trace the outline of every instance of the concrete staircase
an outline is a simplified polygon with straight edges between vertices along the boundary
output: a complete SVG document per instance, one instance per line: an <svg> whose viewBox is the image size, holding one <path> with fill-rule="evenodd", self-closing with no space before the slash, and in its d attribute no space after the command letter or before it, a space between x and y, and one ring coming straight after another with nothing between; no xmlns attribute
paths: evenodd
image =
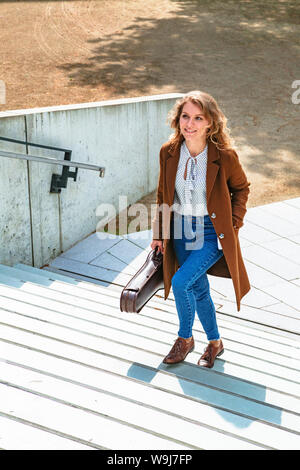
<svg viewBox="0 0 300 470"><path fill-rule="evenodd" d="M162 360L177 337L178 322L173 297L164 302L162 295L156 295L139 314L126 314L119 311L119 297L127 275L113 282L85 278L76 274L61 275L55 267L42 270L17 263L15 267L0 266L0 449L161 449L168 450L219 449L300 449L300 350L299 335L285 329L267 325L258 317L255 322L217 311L218 322L226 351L210 371L195 365L207 343L198 318L194 327L196 347L183 363L171 366L163 364Z"/></svg>

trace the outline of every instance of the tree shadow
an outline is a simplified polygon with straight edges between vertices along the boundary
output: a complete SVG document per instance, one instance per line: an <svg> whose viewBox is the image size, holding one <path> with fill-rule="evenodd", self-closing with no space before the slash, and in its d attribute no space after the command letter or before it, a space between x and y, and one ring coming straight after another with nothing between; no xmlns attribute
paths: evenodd
<svg viewBox="0 0 300 470"><path fill-rule="evenodd" d="M293 34L293 24L300 24L300 7L290 2L272 2L272 11L270 5L260 1L254 2L232 0L228 2L195 0L171 0L174 5L174 14L168 17L156 19L138 16L133 24L112 35L105 35L87 42L95 45L94 53L83 63L67 63L58 67L68 72L73 81L70 85L93 86L104 83L114 92L132 92L147 93L152 85L174 86L176 90L188 91L195 85L205 81L207 69L211 71L210 78L214 82L208 86L212 88L218 85L226 86L223 79L224 75L235 77L234 87L244 86L239 79L239 69L229 72L232 66L242 62L247 66L245 81L251 70L256 71L255 84L258 78L263 78L264 71L258 69L256 59L261 59L266 47L271 47L276 50L284 39L286 55L295 45L289 38L289 33ZM221 56L226 65L222 70L222 76L214 76L214 70L218 70L218 60ZM277 77L286 77L287 70L277 70Z"/></svg>
<svg viewBox="0 0 300 470"><path fill-rule="evenodd" d="M3 3L49 3L48 0L0 0L0 4ZM88 2L91 0L73 0L72 1ZM51 0L51 2L60 2L63 0Z"/></svg>
<svg viewBox="0 0 300 470"><path fill-rule="evenodd" d="M92 87L105 86L114 97L147 95L168 92L185 92L195 89L202 89L214 95L229 119L229 126L233 131L237 146L243 150L243 163L250 174L263 176L269 180L280 177L285 179L288 185L296 192L300 187L300 166L297 147L295 126L299 124L299 107L291 102L293 80L299 78L298 66L300 59L299 37L300 3L288 1L257 2L232 0L226 2L202 0L171 0L174 5L173 11L162 18L137 17L134 23L111 35L106 35L87 41L94 46L92 55L82 62L65 63L57 67L68 74L70 86Z"/></svg>

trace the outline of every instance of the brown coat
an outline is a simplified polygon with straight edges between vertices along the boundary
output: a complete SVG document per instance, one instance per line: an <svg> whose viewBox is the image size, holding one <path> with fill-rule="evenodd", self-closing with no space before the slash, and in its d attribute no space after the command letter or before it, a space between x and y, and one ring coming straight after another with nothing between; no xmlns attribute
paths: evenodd
<svg viewBox="0 0 300 470"><path fill-rule="evenodd" d="M242 257L238 236L238 230L243 224L243 219L245 215L250 183L248 182L237 155L234 150L219 151L213 143L209 142L208 149L206 183L206 196L207 210L220 241L224 255L206 272L211 275L232 278L235 291L238 312L240 308L240 302L242 298L251 288ZM167 299L171 286L171 279L179 267L170 237L170 220L174 198L176 173L180 155L180 144L172 144L168 142L162 146L160 153L160 170L156 201L158 208L152 223L153 239L159 239L164 240L164 254L163 263L165 299ZM236 230L233 226L239 227Z"/></svg>

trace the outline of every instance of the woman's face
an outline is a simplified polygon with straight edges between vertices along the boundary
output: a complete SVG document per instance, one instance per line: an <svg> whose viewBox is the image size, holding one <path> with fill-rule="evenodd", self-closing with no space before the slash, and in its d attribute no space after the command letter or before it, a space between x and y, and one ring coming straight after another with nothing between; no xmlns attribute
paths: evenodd
<svg viewBox="0 0 300 470"><path fill-rule="evenodd" d="M187 141L192 142L203 142L203 139L206 138L207 130L210 125L208 121L204 116L202 111L200 107L192 102L188 101L188 102L184 104L180 117L179 124L181 133Z"/></svg>

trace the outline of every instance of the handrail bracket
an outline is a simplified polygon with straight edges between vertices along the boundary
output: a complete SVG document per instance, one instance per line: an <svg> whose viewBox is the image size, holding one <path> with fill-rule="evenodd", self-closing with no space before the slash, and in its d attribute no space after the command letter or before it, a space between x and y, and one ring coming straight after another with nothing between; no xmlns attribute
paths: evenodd
<svg viewBox="0 0 300 470"><path fill-rule="evenodd" d="M78 167L75 168L75 171L70 171L68 166L64 166L62 170L62 174L61 175L57 174L52 174L51 184L50 189L50 193L59 193L61 192L61 188L66 188L67 184L68 178L73 178L74 181L76 181L78 171ZM71 157L72 151L65 151L65 153L64 160L71 161Z"/></svg>

